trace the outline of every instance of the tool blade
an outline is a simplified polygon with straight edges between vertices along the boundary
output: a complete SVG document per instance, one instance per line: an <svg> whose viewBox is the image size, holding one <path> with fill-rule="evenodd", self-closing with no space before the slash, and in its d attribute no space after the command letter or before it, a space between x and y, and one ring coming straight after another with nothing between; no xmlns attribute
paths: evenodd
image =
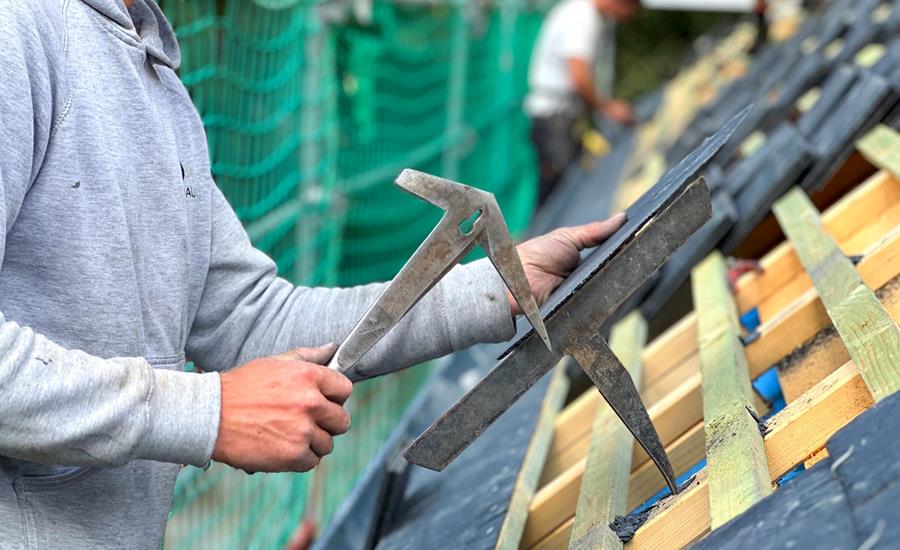
<svg viewBox="0 0 900 550"><path fill-rule="evenodd" d="M447 213L369 308L338 349L328 366L345 374L353 381L363 380L371 376L354 368L363 356L389 332L429 290L475 246L477 233L466 235L459 232L457 228L458 221L451 214Z"/></svg>
<svg viewBox="0 0 900 550"><path fill-rule="evenodd" d="M581 344L568 347L566 351L573 357L600 392L606 401L652 460L662 475L673 494L677 492L675 476L667 455L631 377L603 338L598 334Z"/></svg>
<svg viewBox="0 0 900 550"><path fill-rule="evenodd" d="M499 207L489 212L490 216L487 220L485 229L479 240L487 255L496 269L532 327L537 333L548 350L553 349L539 309L536 302L519 256Z"/></svg>

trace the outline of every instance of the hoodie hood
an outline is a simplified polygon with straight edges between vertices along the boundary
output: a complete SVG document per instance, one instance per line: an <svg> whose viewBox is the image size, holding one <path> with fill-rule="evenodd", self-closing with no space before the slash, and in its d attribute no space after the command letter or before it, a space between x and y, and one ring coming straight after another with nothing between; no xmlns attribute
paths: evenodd
<svg viewBox="0 0 900 550"><path fill-rule="evenodd" d="M152 0L134 0L132 7L126 7L123 0L80 0L84 3L112 22L143 47L148 55L156 62L161 63L176 71L180 65L181 59L180 50L173 29L156 3Z"/></svg>

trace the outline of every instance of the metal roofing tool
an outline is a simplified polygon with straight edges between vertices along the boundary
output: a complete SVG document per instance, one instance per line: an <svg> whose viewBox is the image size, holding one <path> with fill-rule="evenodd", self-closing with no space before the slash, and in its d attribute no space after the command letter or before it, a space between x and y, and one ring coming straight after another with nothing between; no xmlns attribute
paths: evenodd
<svg viewBox="0 0 900 550"><path fill-rule="evenodd" d="M338 349L328 366L345 374L355 382L371 376L355 368L360 359L398 323L406 314L433 286L477 245L481 245L533 328L547 348L551 347L544 324L508 228L493 194L459 183L406 168L397 179L396 185L412 194L445 210L443 217L387 287L370 307Z"/></svg>
<svg viewBox="0 0 900 550"><path fill-rule="evenodd" d="M664 449L631 378L601 336L602 326L613 317L619 308L711 215L710 197L705 183L695 175L722 146L747 114L746 108L666 174L657 184L630 207L625 225L592 252L552 295L542 311L554 343L552 351L537 345L533 334L522 326L519 339L500 359L499 364L412 444L404 454L410 462L435 470L442 470L556 364L565 354L575 359L656 465L672 491L676 492L675 476Z"/></svg>

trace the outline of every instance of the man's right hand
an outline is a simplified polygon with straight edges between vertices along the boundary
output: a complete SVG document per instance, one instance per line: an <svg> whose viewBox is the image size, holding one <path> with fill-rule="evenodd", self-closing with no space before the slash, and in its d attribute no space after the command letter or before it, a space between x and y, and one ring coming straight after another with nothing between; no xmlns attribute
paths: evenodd
<svg viewBox="0 0 900 550"><path fill-rule="evenodd" d="M636 122L631 105L625 101L617 100L608 100L603 107L603 113L611 119L624 125L632 125Z"/></svg>
<svg viewBox="0 0 900 550"><path fill-rule="evenodd" d="M302 348L277 356L258 359L221 375L221 418L218 436L212 458L248 472L308 471L316 467L321 459L333 450L333 437L347 432L350 426L350 416L342 406L352 393L352 384L347 377L322 365L328 361L336 349L333 345L316 348Z"/></svg>

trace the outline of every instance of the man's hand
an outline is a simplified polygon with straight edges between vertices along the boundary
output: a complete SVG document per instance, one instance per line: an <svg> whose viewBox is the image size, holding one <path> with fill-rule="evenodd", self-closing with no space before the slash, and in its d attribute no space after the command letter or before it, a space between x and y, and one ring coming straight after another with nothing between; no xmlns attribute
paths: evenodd
<svg viewBox="0 0 900 550"><path fill-rule="evenodd" d="M611 235L624 223L626 218L623 212L606 220L575 227L561 228L522 243L517 248L527 278L539 306L546 302L551 293L578 264L580 259L580 250L598 245ZM513 316L523 313L512 295L507 291L507 295Z"/></svg>
<svg viewBox="0 0 900 550"><path fill-rule="evenodd" d="M342 374L322 366L335 352L335 345L316 348L301 348L278 356L258 359L221 375L221 417L218 437L213 454L213 459L250 472L308 471L317 466L321 458L333 451L333 437L347 432L350 426L350 416L342 406L352 393L352 382Z"/></svg>
<svg viewBox="0 0 900 550"><path fill-rule="evenodd" d="M621 124L630 126L636 123L632 108L630 104L624 101L618 100L609 100L604 103L602 111L609 118Z"/></svg>

